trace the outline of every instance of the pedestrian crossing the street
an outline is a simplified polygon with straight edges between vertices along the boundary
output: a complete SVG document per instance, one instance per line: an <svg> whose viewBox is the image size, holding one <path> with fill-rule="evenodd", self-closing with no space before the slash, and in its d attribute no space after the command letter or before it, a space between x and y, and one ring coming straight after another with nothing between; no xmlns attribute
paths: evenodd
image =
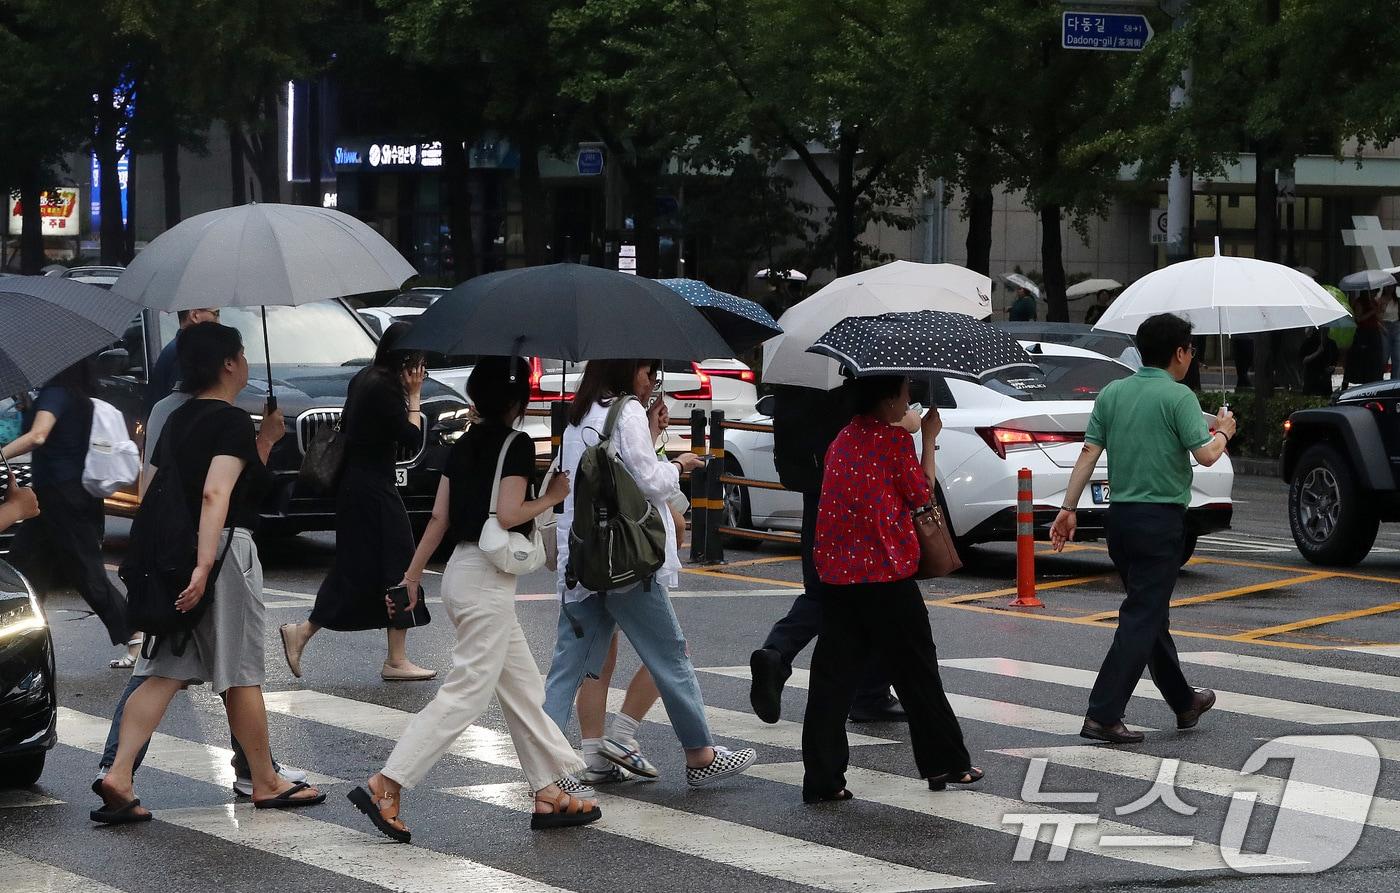
<svg viewBox="0 0 1400 893"><path fill-rule="evenodd" d="M656 784L601 787L602 820L577 833L528 838L534 857L520 858L521 814L532 808L510 738L498 717L469 730L452 746L448 761L412 793L412 809L427 801L468 816L466 836L415 835L412 845L391 845L378 836L342 798L353 781L314 772L310 780L331 795L327 806L294 812L255 811L247 801L232 803L227 730L213 698L198 706L197 734L157 733L145 765L195 788L178 803L150 802L158 823L219 842L255 860L287 861L364 890L588 893L604 887L569 871L569 863L601 847L626 857L612 890L631 889L652 873L676 889L801 890L878 893L1026 885L1066 864L1102 883L1158 880L1235 871L1288 872L1308 868L1308 857L1225 845L1220 821L1237 793L1252 792L1260 810L1336 826L1363 825L1371 846L1392 850L1400 833L1400 799L1385 785L1358 817L1355 799L1370 793L1362 773L1295 779L1287 768L1242 775L1240 768L1251 751L1271 737L1291 735L1339 766L1349 766L1361 739L1389 766L1400 760L1400 740L1363 734L1388 731L1397 719L1366 694L1400 694L1395 675L1301 660L1204 650L1181 653L1199 684L1223 683L1216 711L1192 734L1159 730L1170 715L1148 680L1128 711L1150 738L1138 749L1087 745L1077 737L1092 669L1000 657L945 658L944 685L987 779L977 787L931 792L915 777L903 726L879 725L851 727L853 803L802 806L801 707L810 674L797 667L788 682L786 721L763 725L747 710L748 666L698 667L712 731L721 742L759 747L761 762L732 784L690 792L674 770ZM373 771L414 714L339 691L306 687L266 692L267 712L280 720L273 735L327 743L343 758L347 738L373 742L356 749L356 775L336 760L335 774L359 780ZM43 848L6 839L0 847L0 876L4 890L133 893L146 887L107 877L91 863L48 859ZM56 809L85 820L89 774L59 769L33 790L0 793L0 829L9 834L18 816ZM106 739L109 717L65 707L60 711L56 763L91 768ZM1201 810L1184 837L1182 819L1151 810L1121 817L1113 809L1161 785L1166 766L1174 792ZM675 744L659 704L645 722L643 740ZM1070 805L1030 794L1032 770L1046 777L1042 791L1091 792ZM159 846L158 834L128 829L122 844ZM1285 697L1255 693L1256 685L1290 679ZM1219 734L1231 722L1252 722L1246 735ZM872 824L887 830L872 840L851 833ZM615 710L624 693L614 688L608 699Z"/></svg>

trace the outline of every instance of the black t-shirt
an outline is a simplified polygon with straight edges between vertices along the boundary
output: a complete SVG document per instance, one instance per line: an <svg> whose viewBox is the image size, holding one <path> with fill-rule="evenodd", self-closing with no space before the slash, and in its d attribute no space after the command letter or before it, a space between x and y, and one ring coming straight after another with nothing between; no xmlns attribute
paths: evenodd
<svg viewBox="0 0 1400 893"><path fill-rule="evenodd" d="M93 415L92 402L64 386L51 384L42 388L25 418L26 431L31 427L39 411L48 411L56 417L56 421L43 446L34 450L32 468L33 482L41 487L79 480L83 473L90 436Z"/></svg>
<svg viewBox="0 0 1400 893"><path fill-rule="evenodd" d="M477 542L490 511L490 497L495 469L501 448L511 430L498 423L480 422L469 428L453 447L445 464L444 473L450 484L450 536L454 542ZM521 433L512 442L505 458L501 478L523 477L532 481L535 469L535 453L533 441L527 434ZM533 520L511 529L517 532L528 533L532 530Z"/></svg>
<svg viewBox="0 0 1400 893"><path fill-rule="evenodd" d="M176 409L165 424L153 463L158 467L167 442L174 448L183 490L193 523L197 526L200 518L204 486L214 456L232 456L246 462L231 496L228 521L239 527L253 529L257 525L259 504L271 478L257 451L255 427L250 416L243 410L217 400L193 399Z"/></svg>

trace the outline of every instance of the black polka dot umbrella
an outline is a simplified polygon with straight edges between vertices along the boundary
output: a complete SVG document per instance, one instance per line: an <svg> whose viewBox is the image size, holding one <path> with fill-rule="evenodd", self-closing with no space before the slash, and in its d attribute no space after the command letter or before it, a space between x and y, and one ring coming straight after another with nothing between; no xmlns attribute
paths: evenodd
<svg viewBox="0 0 1400 893"><path fill-rule="evenodd" d="M979 381L1004 370L1019 369L1039 373L1039 367L1013 336L989 324L963 314L928 310L843 319L820 338L807 351L835 359L854 376L930 374Z"/></svg>

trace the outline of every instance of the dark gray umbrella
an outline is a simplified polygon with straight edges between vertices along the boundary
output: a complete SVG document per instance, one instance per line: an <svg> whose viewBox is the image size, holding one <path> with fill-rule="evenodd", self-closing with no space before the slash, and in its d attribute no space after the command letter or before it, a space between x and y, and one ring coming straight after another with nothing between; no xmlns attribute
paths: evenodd
<svg viewBox="0 0 1400 893"><path fill-rule="evenodd" d="M662 284L677 292L702 313L737 352L745 351L782 333L783 329L767 310L757 303L716 289L699 280L683 278L657 280Z"/></svg>
<svg viewBox="0 0 1400 893"><path fill-rule="evenodd" d="M440 353L537 356L574 361L593 359L649 358L688 360L735 356L733 350L706 319L678 293L653 280L601 268L572 264L557 264L500 271L471 279L447 292L415 320L412 331L404 338L403 347Z"/></svg>
<svg viewBox="0 0 1400 893"><path fill-rule="evenodd" d="M100 288L63 278L38 276L7 276L0 280L0 396L9 396L42 384L78 360L115 342L140 312L140 306Z"/></svg>
<svg viewBox="0 0 1400 893"><path fill-rule="evenodd" d="M850 317L841 321L820 338L807 351L835 359L854 376L932 374L975 381L980 381L1000 371L1020 369L1039 374L1040 368L1014 337L996 327L963 314L927 310L923 311L890 313L869 317Z"/></svg>

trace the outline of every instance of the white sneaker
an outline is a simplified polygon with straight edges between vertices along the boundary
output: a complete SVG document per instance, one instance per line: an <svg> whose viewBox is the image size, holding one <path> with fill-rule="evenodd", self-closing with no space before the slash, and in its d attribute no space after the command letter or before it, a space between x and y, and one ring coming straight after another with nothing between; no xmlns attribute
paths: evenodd
<svg viewBox="0 0 1400 893"><path fill-rule="evenodd" d="M628 772L648 780L656 780L659 776L659 770L644 757L635 741L627 741L611 738L605 738L600 742L598 754Z"/></svg>
<svg viewBox="0 0 1400 893"><path fill-rule="evenodd" d="M282 766L274 761L274 767L277 773L282 780L293 784L305 782L309 779L306 771ZM245 797L253 797L253 783L250 777L236 776L233 786L235 795Z"/></svg>
<svg viewBox="0 0 1400 893"><path fill-rule="evenodd" d="M581 783L588 785L618 783L626 781L630 778L630 774L620 766L614 765L609 765L604 768L587 767L574 775L575 779Z"/></svg>
<svg viewBox="0 0 1400 893"><path fill-rule="evenodd" d="M704 786L745 771L756 762L757 754L753 748L745 748L738 751L731 751L724 747L714 746L714 759L708 766L696 768L686 767L687 783L694 787Z"/></svg>

